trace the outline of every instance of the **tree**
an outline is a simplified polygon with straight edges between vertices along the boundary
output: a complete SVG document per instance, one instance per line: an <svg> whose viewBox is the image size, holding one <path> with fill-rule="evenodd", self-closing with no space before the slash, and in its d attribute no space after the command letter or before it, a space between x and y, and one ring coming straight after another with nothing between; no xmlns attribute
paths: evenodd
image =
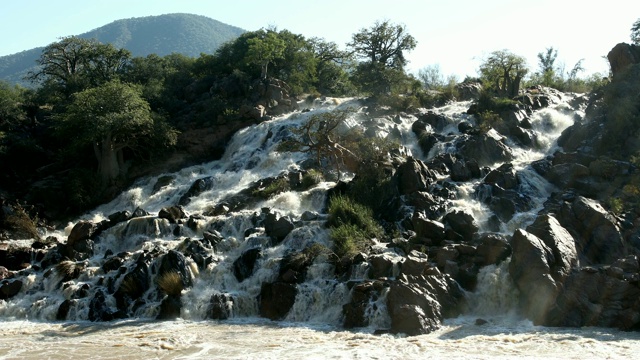
<svg viewBox="0 0 640 360"><path fill-rule="evenodd" d="M491 53L489 57L480 65L480 73L488 88L492 89L498 96L510 97L514 97L518 95L521 81L528 71L524 57L516 55L506 50L499 50Z"/></svg>
<svg viewBox="0 0 640 360"><path fill-rule="evenodd" d="M318 91L338 95L344 95L352 92L352 85L348 77L347 69L351 64L352 59L350 55L347 51L340 50L335 42L328 42L321 38L311 38L309 40L316 62L316 87Z"/></svg>
<svg viewBox="0 0 640 360"><path fill-rule="evenodd" d="M444 87L445 83L445 79L442 73L438 64L430 65L424 68L419 70L418 74L418 78L422 81L424 88L429 90L433 90Z"/></svg>
<svg viewBox="0 0 640 360"><path fill-rule="evenodd" d="M354 74L354 80L362 90L374 93L388 93L393 91L408 78L404 72L404 67L407 63L404 52L412 50L416 47L417 42L406 30L403 25L395 25L387 21L375 23L370 29L362 29L352 36L352 41L348 45L354 55L364 60L358 65Z"/></svg>
<svg viewBox="0 0 640 360"><path fill-rule="evenodd" d="M352 36L352 41L348 45L357 56L368 60L372 64L379 64L385 67L402 68L408 63L403 53L414 49L417 44L416 40L411 35L407 33L405 26L392 24L388 21L381 22L377 21L370 29L362 29L357 33Z"/></svg>
<svg viewBox="0 0 640 360"><path fill-rule="evenodd" d="M266 79L267 77L268 65L274 61L283 57L286 43L278 37L276 32L271 30L263 30L259 32L257 36L247 40L248 46L248 50L246 54L246 59L248 63L253 63L259 65L261 68L261 78Z"/></svg>
<svg viewBox="0 0 640 360"><path fill-rule="evenodd" d="M116 79L130 59L130 52L125 49L117 49L109 44L103 44L94 39L85 39L72 36L63 38L59 41L48 45L43 51L40 58L36 61L40 66L38 71L30 73L27 78L34 82L42 82L67 96L92 86L97 86L106 82Z"/></svg>
<svg viewBox="0 0 640 360"><path fill-rule="evenodd" d="M545 52L538 53L537 55L539 62L540 69L540 73L542 77L542 84L546 86L551 86L556 76L555 66L555 62L557 58L558 52L552 47L548 47Z"/></svg>
<svg viewBox="0 0 640 360"><path fill-rule="evenodd" d="M141 92L138 87L114 80L97 87L88 89L74 95L71 103L65 112L59 118L59 128L63 133L72 134L73 145L80 149L84 149L88 145L92 147L98 163L98 171L104 187L122 175L124 161L123 150L128 148L134 150L146 139L150 139L154 137L163 138L166 144L174 144L177 136L176 132L164 126L153 117L148 104L141 96ZM160 129L160 134L154 133Z"/></svg>
<svg viewBox="0 0 640 360"><path fill-rule="evenodd" d="M631 30L631 39L632 43L636 45L640 45L640 18L632 25Z"/></svg>

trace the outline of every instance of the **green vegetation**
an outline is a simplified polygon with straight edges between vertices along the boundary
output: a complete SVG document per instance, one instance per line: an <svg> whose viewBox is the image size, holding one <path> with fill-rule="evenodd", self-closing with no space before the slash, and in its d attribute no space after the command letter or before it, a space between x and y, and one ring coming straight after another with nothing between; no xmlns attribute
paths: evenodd
<svg viewBox="0 0 640 360"><path fill-rule="evenodd" d="M180 273L174 271L170 271L159 275L156 281L158 288L165 293L170 296L179 296L184 288L182 277Z"/></svg>
<svg viewBox="0 0 640 360"><path fill-rule="evenodd" d="M329 205L329 218L327 222L331 229L330 236L334 243L334 251L338 257L351 256L358 252L365 251L370 244L373 238L380 238L384 235L384 231L376 221L370 208L357 203L348 197L339 195L331 198Z"/></svg>
<svg viewBox="0 0 640 360"><path fill-rule="evenodd" d="M491 90L498 96L512 98L518 95L521 83L528 70L525 59L521 56L514 54L507 50L499 50L491 53L480 66L480 72L485 88Z"/></svg>
<svg viewBox="0 0 640 360"><path fill-rule="evenodd" d="M636 45L640 45L640 17L639 19L635 21L631 28L631 33L630 38L631 36L631 42Z"/></svg>

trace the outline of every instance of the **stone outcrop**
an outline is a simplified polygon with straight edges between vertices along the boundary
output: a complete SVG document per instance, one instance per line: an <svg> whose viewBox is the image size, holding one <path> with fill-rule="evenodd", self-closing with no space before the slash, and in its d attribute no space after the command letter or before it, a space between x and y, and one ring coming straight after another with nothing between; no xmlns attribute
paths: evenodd
<svg viewBox="0 0 640 360"><path fill-rule="evenodd" d="M614 76L627 68L631 65L635 64L640 63L640 46L636 45L632 45L624 43L619 43L611 49L607 55L607 58L610 64L611 70Z"/></svg>

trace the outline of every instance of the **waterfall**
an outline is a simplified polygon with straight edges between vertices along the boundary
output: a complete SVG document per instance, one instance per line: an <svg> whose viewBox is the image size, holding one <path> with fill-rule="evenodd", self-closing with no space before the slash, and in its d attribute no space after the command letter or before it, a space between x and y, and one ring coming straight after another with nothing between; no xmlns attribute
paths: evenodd
<svg viewBox="0 0 640 360"><path fill-rule="evenodd" d="M95 256L73 265L74 277L66 276L62 270L29 270L18 296L0 303L0 316L4 318L54 320L61 317L72 320L88 320L92 302L100 289L105 289L104 307L117 308L117 300L112 294L127 281L124 276L140 266L143 279L147 284L139 304L132 304L130 310L138 317L155 317L164 296L156 285L159 275L159 255L189 246L189 241L203 238L206 233L219 234L220 239L202 251L202 259L189 261L191 284L181 292L181 318L191 320L208 319L212 298L219 297L232 318L254 318L260 315L259 300L262 284L278 280L281 261L291 253L300 253L314 244L330 249L331 243L325 224L326 214L322 214L327 190L336 184L331 181L321 182L303 191L286 191L223 215L212 215L208 210L222 201L240 193L256 181L298 171L308 155L298 152L280 152L277 145L291 133L290 129L303 123L311 116L336 109L351 109L352 113L343 125L348 128L361 127L374 136L395 139L407 149L407 153L426 162L443 153L453 152L460 133L458 127L463 121L474 125L476 120L465 112L472 102L459 102L431 110L444 119L438 130L444 138L425 155L412 128L417 116L405 114L377 117L364 112L358 99L332 99L307 112L297 112L242 129L233 136L222 159L139 180L115 199L84 215L65 229L48 234L64 240L79 219L99 223L118 211L142 209L151 214L130 219L105 230L95 241ZM532 149L510 144L515 156L513 164L521 180L519 191L535 200L532 210L515 214L510 222L502 225L500 231L507 234L530 223L553 188L531 168L530 163L551 153L560 132L573 122L575 113L563 103L534 112L529 120L541 146ZM350 301L350 288L345 281L337 281L332 265L324 254L317 257L306 271L304 282L297 283L295 301L283 321L321 323L338 326L342 320L342 306ZM475 314L489 316L514 308L515 295L507 271L508 260L498 266L486 266L479 271L477 291L472 296ZM456 184L457 197L449 201L449 209L460 209L472 214L482 231L488 231L492 212L477 196L476 191L481 179ZM178 233L175 224L155 216L162 209L179 203L194 181L205 178L209 187L184 205L184 211L196 219L192 224L182 224ZM295 228L275 244L260 221L265 215L265 211L296 222ZM372 328L389 328L390 318L386 312L386 288L367 308L365 313ZM251 276L240 280L234 273L236 261L245 253L259 248L261 253L253 265ZM369 264L362 262L352 265L350 282L368 281ZM395 254L392 278L398 275L402 256ZM378 254L392 251L386 245L377 243L374 250ZM59 315L63 307L67 314Z"/></svg>

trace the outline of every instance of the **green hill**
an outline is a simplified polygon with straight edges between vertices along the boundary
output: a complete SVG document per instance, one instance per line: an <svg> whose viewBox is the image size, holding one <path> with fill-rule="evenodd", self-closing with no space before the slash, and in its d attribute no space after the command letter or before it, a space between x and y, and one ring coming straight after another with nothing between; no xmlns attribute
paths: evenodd
<svg viewBox="0 0 640 360"><path fill-rule="evenodd" d="M223 43L236 38L246 30L226 24L204 16L189 14L167 14L163 15L118 20L111 23L78 36L84 38L94 38L103 43L110 43L119 48L126 48L135 56L144 56L154 53L162 56L174 53L179 53L189 56L196 57L203 53L212 53ZM40 47L14 54L0 57L0 79L13 83L25 84L22 79L29 71L34 69L36 60L40 55L44 47Z"/></svg>

